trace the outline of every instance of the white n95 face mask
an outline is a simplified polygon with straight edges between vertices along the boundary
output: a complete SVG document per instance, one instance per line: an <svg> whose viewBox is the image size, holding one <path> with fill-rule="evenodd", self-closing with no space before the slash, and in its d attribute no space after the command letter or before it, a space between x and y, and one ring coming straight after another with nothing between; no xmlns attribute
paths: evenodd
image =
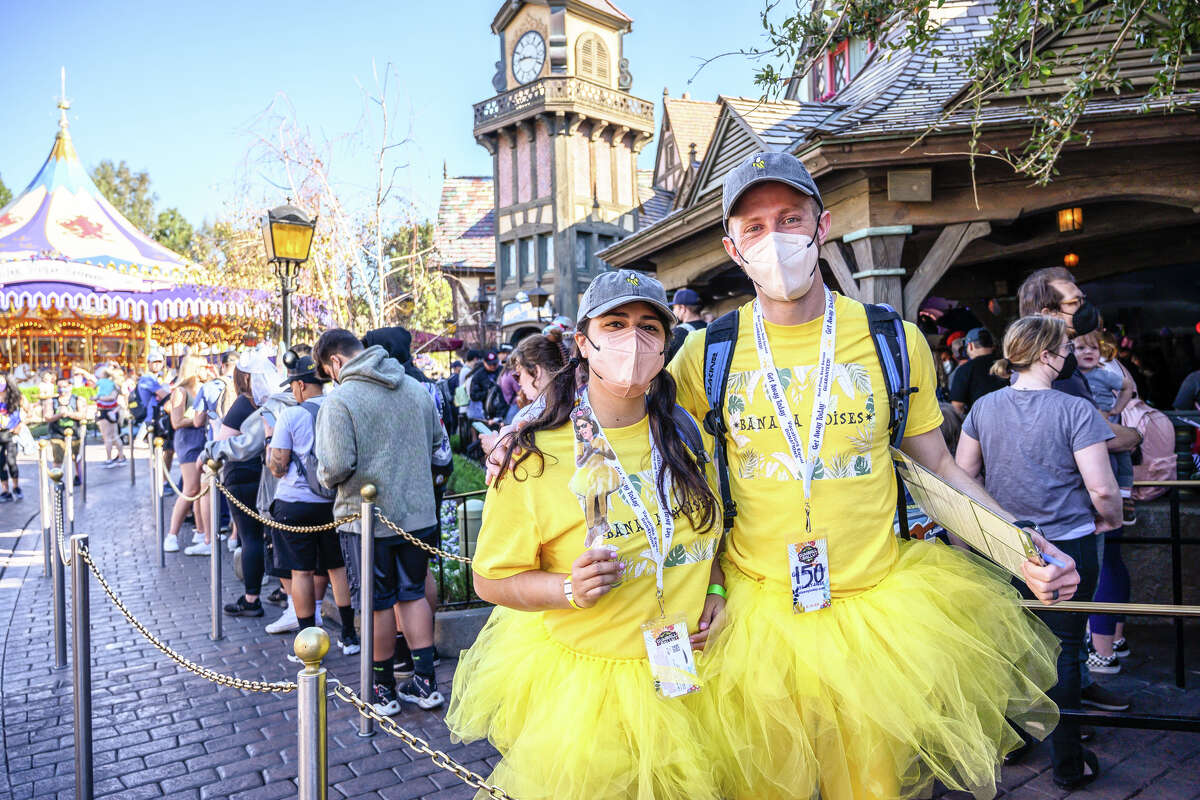
<svg viewBox="0 0 1200 800"><path fill-rule="evenodd" d="M819 254L815 237L799 234L771 232L742 251L743 266L748 276L771 299L783 302L795 300L805 295L812 286L818 265Z"/></svg>

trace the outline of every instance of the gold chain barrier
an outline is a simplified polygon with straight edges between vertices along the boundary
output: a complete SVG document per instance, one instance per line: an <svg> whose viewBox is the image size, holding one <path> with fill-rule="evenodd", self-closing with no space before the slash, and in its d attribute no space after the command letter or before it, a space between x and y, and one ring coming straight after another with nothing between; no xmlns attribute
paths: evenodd
<svg viewBox="0 0 1200 800"><path fill-rule="evenodd" d="M168 483L180 498L188 502L193 502L200 499L205 496L209 489L208 485L204 484L203 488L195 495L186 495L178 485L171 479L170 471L165 463L165 459L160 455L160 467L165 478Z"/></svg>
<svg viewBox="0 0 1200 800"><path fill-rule="evenodd" d="M471 558L451 553L423 542L388 519L382 513L377 511L377 518L388 528L415 546L432 555L468 564L473 563Z"/></svg>
<svg viewBox="0 0 1200 800"><path fill-rule="evenodd" d="M228 501L249 517L266 526L270 526L279 530L296 533L316 533L333 530L342 525L360 520L361 515L356 513L335 520L331 523L311 526L294 526L283 524L259 514L240 501L228 490L226 486L218 481L216 484L218 488Z"/></svg>
<svg viewBox="0 0 1200 800"><path fill-rule="evenodd" d="M92 558L89 549L81 548L79 553L84 562L88 565L96 580L112 602L125 617L134 629L159 650L188 671L219 685L237 689L267 693L289 693L297 690L297 684L291 681L269 682L248 680L223 674L195 663L172 649L153 634L136 618L111 587Z"/></svg>
<svg viewBox="0 0 1200 800"><path fill-rule="evenodd" d="M346 685L336 681L336 685L332 692L334 696L355 708L359 714L372 720L387 734L402 741L417 753L429 757L437 767L453 773L466 784L483 792L488 796L500 800L515 800L502 789L486 782L484 778L456 761L443 751L433 749L428 741L406 730L395 722L391 717L380 714L360 698Z"/></svg>

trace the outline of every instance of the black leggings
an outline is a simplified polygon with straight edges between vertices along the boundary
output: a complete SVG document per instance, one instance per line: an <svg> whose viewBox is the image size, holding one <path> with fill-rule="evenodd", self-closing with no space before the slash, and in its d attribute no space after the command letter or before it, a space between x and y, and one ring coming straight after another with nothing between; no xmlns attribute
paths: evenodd
<svg viewBox="0 0 1200 800"><path fill-rule="evenodd" d="M245 594L258 595L261 590L264 571L264 541L262 524L247 515L234 505L230 503L230 512L237 529L238 541L241 547L242 567ZM256 481L252 483L236 483L228 487L232 495L247 507L254 509L259 485Z"/></svg>
<svg viewBox="0 0 1200 800"><path fill-rule="evenodd" d="M7 481L11 478L15 483L19 476L18 464L17 463L19 446L17 442L11 438L6 441L0 440L0 480Z"/></svg>

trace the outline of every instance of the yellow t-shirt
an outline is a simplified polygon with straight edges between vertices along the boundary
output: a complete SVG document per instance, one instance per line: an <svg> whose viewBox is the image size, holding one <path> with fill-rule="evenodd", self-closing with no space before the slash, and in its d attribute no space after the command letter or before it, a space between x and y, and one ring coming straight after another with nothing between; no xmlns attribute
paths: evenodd
<svg viewBox="0 0 1200 800"><path fill-rule="evenodd" d="M834 377L826 428L812 484L812 538L827 538L833 597L856 594L877 584L889 571L899 553L893 532L896 491L894 472L888 450L888 405L886 387L862 304L836 294L836 339ZM789 467L792 458L772 404L765 394L763 376L754 342L752 304L740 308L739 332L726 392L725 415L731 491L738 513L726 550L734 567L757 579L789 585L787 545L805 539L803 483ZM802 441L807 442L815 385L822 317L798 326L781 326L765 321L766 336ZM905 323L913 386L920 390L911 395L905 435L912 436L933 430L941 424L932 354L924 337L913 324ZM703 380L704 330L691 333L669 367L678 384L678 403L700 420L708 409Z"/></svg>
<svg viewBox="0 0 1200 800"><path fill-rule="evenodd" d="M586 529L584 513L577 496L568 485L575 474L575 439L571 424L537 434L536 445L545 455L544 469L539 476L537 456L532 456L516 472L488 490L473 570L487 579L502 579L533 569L566 574L584 549ZM565 646L584 653L613 658L645 658L641 624L660 615L655 589L655 570L644 531L632 509L614 492L608 496L608 532L604 544L617 546L619 558L627 563L625 578L590 609L541 611L548 633ZM664 571L664 595L667 614L683 612L689 619L689 631L695 631L703 606L720 532L719 520L709 531L696 532L677 504L671 512L676 524ZM650 464L648 419L624 428L606 428L603 434L625 470L629 473L650 515L657 521L658 506Z"/></svg>

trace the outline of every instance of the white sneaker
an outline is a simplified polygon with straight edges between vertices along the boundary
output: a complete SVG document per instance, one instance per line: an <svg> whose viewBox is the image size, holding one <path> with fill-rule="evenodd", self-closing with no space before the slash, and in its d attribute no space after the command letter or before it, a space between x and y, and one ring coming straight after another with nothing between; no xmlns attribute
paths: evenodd
<svg viewBox="0 0 1200 800"><path fill-rule="evenodd" d="M230 553L234 553L239 547L239 543L238 540L232 537L226 537L226 543L227 549Z"/></svg>
<svg viewBox="0 0 1200 800"><path fill-rule="evenodd" d="M212 549L210 545L202 542L186 547L184 551L186 556L210 556L212 553Z"/></svg>
<svg viewBox="0 0 1200 800"><path fill-rule="evenodd" d="M298 631L299 627L298 621L294 610L290 604L288 607L278 619L267 625L265 629L267 633L274 634L279 634Z"/></svg>
<svg viewBox="0 0 1200 800"><path fill-rule="evenodd" d="M163 546L163 550L166 552L178 552L180 548L179 547L177 536L168 534L164 539Z"/></svg>
<svg viewBox="0 0 1200 800"><path fill-rule="evenodd" d="M192 545L203 544L204 542L204 533L198 530L194 530L192 538Z"/></svg>

